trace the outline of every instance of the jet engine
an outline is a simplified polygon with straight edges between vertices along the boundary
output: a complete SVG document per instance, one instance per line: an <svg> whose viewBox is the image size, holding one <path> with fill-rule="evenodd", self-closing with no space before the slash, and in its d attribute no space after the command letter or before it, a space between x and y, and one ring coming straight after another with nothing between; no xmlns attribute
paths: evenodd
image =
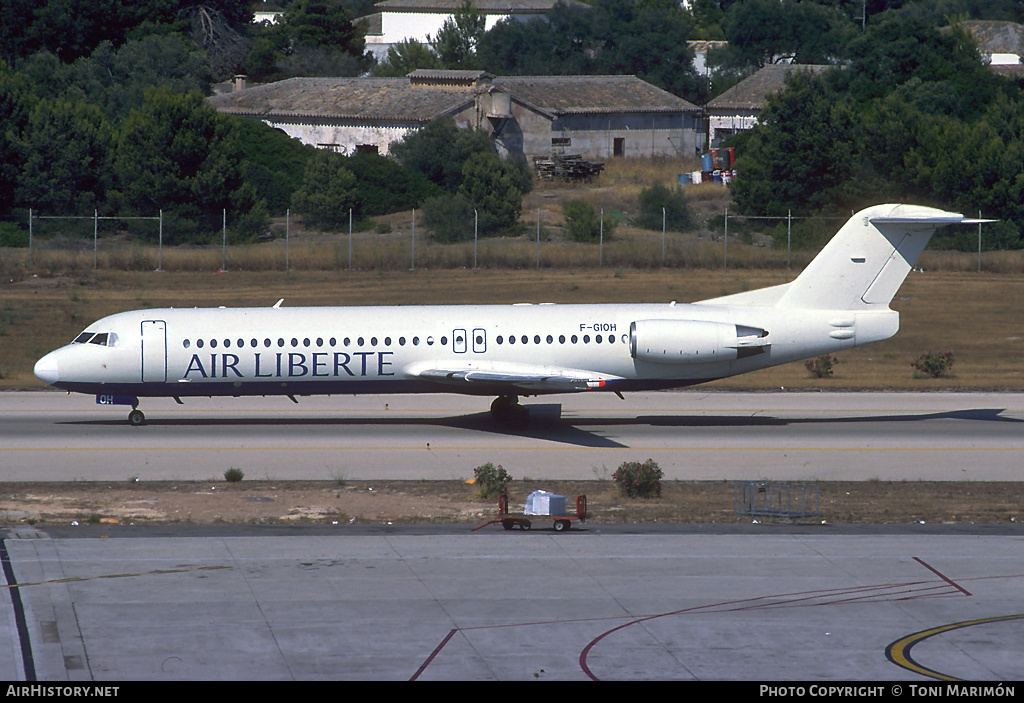
<svg viewBox="0 0 1024 703"><path fill-rule="evenodd" d="M694 320L637 320L630 325L630 354L638 361L665 364L706 363L736 360L767 352L770 346L767 340L768 332L763 329L730 323Z"/></svg>

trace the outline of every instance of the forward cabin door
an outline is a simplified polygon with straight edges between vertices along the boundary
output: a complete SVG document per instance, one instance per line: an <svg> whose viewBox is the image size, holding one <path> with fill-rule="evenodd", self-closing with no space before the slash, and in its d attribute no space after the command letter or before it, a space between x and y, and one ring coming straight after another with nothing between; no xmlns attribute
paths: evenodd
<svg viewBox="0 0 1024 703"><path fill-rule="evenodd" d="M159 320L150 320L141 322L142 383L166 383L166 322Z"/></svg>

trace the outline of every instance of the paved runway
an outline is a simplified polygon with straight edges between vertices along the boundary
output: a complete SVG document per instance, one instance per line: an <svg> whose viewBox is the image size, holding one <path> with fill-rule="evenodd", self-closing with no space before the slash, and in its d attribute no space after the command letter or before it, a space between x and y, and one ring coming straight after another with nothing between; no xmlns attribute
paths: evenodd
<svg viewBox="0 0 1024 703"><path fill-rule="evenodd" d="M742 526L728 530L660 528L636 535L628 527L560 533L432 528L339 528L229 528L117 531L97 527L47 534L22 528L2 541L6 587L0 595L0 679L57 681L374 679L379 680L679 680L830 683L848 681L907 682L1024 680L1024 541L1020 530L899 529Z"/></svg>
<svg viewBox="0 0 1024 703"><path fill-rule="evenodd" d="M234 465L255 479L448 479L472 476L472 468L489 461L501 464L515 476L556 480L607 478L622 461L655 458L669 479L788 480L1020 480L1024 466L1024 393L733 393L692 390L683 392L637 393L620 400L611 394L579 394L532 400L534 426L522 433L507 432L492 422L487 411L490 399L447 395L300 398L297 405L285 398L188 399L180 406L170 399L145 399L148 425L128 427L125 408L97 406L92 397L50 392L0 393L0 456L6 480L211 479Z"/></svg>

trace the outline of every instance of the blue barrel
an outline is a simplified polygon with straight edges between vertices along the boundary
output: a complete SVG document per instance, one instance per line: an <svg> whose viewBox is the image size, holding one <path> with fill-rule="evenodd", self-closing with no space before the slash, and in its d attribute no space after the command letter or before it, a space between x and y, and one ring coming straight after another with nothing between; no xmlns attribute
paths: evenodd
<svg viewBox="0 0 1024 703"><path fill-rule="evenodd" d="M702 171L712 171L715 169L713 155L710 153L702 154L701 160L702 166Z"/></svg>
<svg viewBox="0 0 1024 703"><path fill-rule="evenodd" d="M681 186L685 186L690 185L692 181L692 177L690 173L685 173L677 175L677 183Z"/></svg>

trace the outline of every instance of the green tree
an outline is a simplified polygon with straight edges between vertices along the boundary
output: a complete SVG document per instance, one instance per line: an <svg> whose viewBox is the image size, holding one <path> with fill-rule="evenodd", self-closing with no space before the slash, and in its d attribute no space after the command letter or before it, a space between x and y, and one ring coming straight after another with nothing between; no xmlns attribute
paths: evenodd
<svg viewBox="0 0 1024 703"><path fill-rule="evenodd" d="M301 75L308 76L358 75L372 66L372 55L366 51L364 33L352 23L352 17L343 5L325 0L299 0L288 8L279 22L273 25L255 28L256 41L245 62L257 68L265 79L278 79Z"/></svg>
<svg viewBox="0 0 1024 703"><path fill-rule="evenodd" d="M458 192L472 202L477 211L479 233L483 235L514 233L519 223L523 196L511 167L493 151L475 153L467 159L463 168L463 180Z"/></svg>
<svg viewBox="0 0 1024 703"><path fill-rule="evenodd" d="M202 95L197 92L178 96L165 87L152 89L147 95L143 106L132 111L120 126L114 159L114 172L119 176L111 195L114 207L141 215L153 215L160 209L165 210L174 226L165 228L165 234L173 241L201 240L220 229L223 209L232 210L233 221L249 223L250 230L237 233L245 238L257 234L261 223L265 224L265 204L258 200L251 185L246 185L241 170L241 152L233 123L206 105ZM241 216L251 210L257 213L255 221Z"/></svg>
<svg viewBox="0 0 1024 703"><path fill-rule="evenodd" d="M58 98L36 103L19 143L23 165L18 179L17 198L24 205L55 215L85 215L100 207L106 196L106 179L111 172L107 158L113 141L113 133L98 107L82 102L74 103Z"/></svg>
<svg viewBox="0 0 1024 703"><path fill-rule="evenodd" d="M94 50L90 56L81 58L60 70L67 94L99 106L111 122L118 123L133 109L140 107L144 102L147 91L157 86L165 86L175 93L184 94L194 90L206 94L212 81L209 63L206 56L180 34L152 34L131 40L116 48L109 42L104 42Z"/></svg>
<svg viewBox="0 0 1024 703"><path fill-rule="evenodd" d="M860 120L850 98L829 92L823 80L810 74L797 72L787 80L787 88L770 97L760 117L761 124L752 131L743 151L738 153L737 170L741 176L730 186L739 211L752 214L784 216L788 210L801 213L822 212L847 212L865 205L864 180Z"/></svg>
<svg viewBox="0 0 1024 703"><path fill-rule="evenodd" d="M347 226L350 208L354 219L358 219L362 215L357 194L356 178L347 166L345 157L326 150L319 150L308 163L302 187L293 196L293 207L297 210L308 227L326 230L339 230Z"/></svg>
<svg viewBox="0 0 1024 703"><path fill-rule="evenodd" d="M463 166L474 153L493 152L493 146L486 131L458 127L452 118L435 118L420 129L408 134L401 141L391 145L390 154L404 167L418 171L450 193L456 192L463 181Z"/></svg>
<svg viewBox="0 0 1024 703"><path fill-rule="evenodd" d="M4 61L0 59L0 216L6 216L14 203L15 190L23 161L24 150L19 146L19 136L27 123L35 98L31 92L29 82L24 75L16 72Z"/></svg>
<svg viewBox="0 0 1024 703"><path fill-rule="evenodd" d="M428 198L442 194L442 189L431 182L422 174L417 171L404 168L394 160L375 154L368 153L364 154L357 153L346 158L346 166L356 178L357 198L361 205L361 213L363 217L387 214L419 207Z"/></svg>
<svg viewBox="0 0 1024 703"><path fill-rule="evenodd" d="M842 55L846 45L856 31L850 19L834 8L819 4L794 0L743 0L732 5L723 23L725 38L729 43L725 56L725 65L734 67L749 66L761 67L765 65L781 62L824 64Z"/></svg>
<svg viewBox="0 0 1024 703"><path fill-rule="evenodd" d="M450 69L469 69L478 68L477 46L486 28L485 17L476 9L471 0L463 0L462 4L442 26L433 40L434 50L443 68Z"/></svg>
<svg viewBox="0 0 1024 703"><path fill-rule="evenodd" d="M290 137L281 130L272 128L259 121L237 117L228 117L233 123L238 140L241 157L241 167L243 179L254 187L258 198L265 200L269 211L278 215L284 214L291 204L292 195L302 186L307 164L316 152L315 147L303 144L297 139Z"/></svg>
<svg viewBox="0 0 1024 703"><path fill-rule="evenodd" d="M700 99L704 84L692 69L693 54L687 46L693 18L675 3L658 0L595 0L592 7L558 4L544 18L523 23L511 20L500 22L481 38L478 50L481 68L500 75L588 75L633 74L675 94L694 99Z"/></svg>
<svg viewBox="0 0 1024 703"><path fill-rule="evenodd" d="M389 48L384 60L378 63L374 69L374 75L381 77L402 77L417 69L435 69L441 67L441 62L437 55L426 45L419 42L414 39L405 39Z"/></svg>

